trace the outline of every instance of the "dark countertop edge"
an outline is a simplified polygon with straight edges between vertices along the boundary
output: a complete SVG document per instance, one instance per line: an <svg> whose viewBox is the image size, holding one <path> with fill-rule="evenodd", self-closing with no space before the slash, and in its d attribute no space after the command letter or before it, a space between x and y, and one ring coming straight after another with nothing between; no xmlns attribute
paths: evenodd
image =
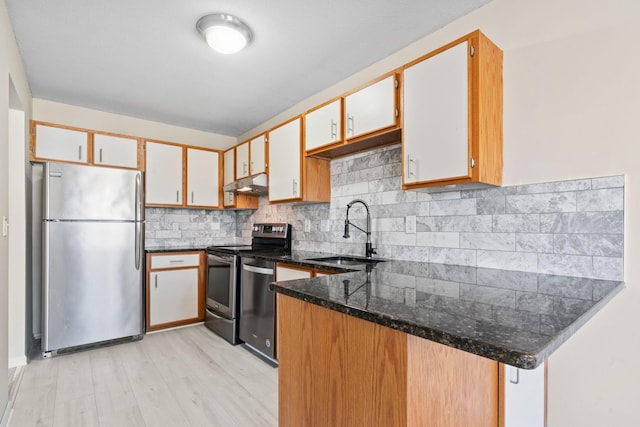
<svg viewBox="0 0 640 427"><path fill-rule="evenodd" d="M493 360L519 368L531 370L536 368L540 365L604 306L625 287L624 281L604 298L600 300L579 318L560 332L543 348L536 352L524 352L484 342L478 339L460 336L436 329L419 325L389 316L369 312L356 307L349 306L294 290L274 282L269 286L274 291L290 297L384 326L412 335Z"/></svg>
<svg viewBox="0 0 640 427"><path fill-rule="evenodd" d="M205 251L207 247L155 247L157 248L151 247L153 248L145 248L145 253L159 253L180 252L190 252Z"/></svg>

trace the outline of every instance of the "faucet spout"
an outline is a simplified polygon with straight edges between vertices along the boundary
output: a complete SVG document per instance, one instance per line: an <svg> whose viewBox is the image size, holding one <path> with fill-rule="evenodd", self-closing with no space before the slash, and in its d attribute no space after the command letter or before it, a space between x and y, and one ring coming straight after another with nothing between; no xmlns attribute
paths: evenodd
<svg viewBox="0 0 640 427"><path fill-rule="evenodd" d="M373 254L377 253L371 242L371 220L369 207L365 201L361 199L355 199L347 204L347 209L345 223L345 228L343 238L350 238L349 230L349 226L352 226L366 234L365 254L367 258L371 258ZM355 203L360 203L365 207L366 211L366 229L363 229L349 221L349 210Z"/></svg>

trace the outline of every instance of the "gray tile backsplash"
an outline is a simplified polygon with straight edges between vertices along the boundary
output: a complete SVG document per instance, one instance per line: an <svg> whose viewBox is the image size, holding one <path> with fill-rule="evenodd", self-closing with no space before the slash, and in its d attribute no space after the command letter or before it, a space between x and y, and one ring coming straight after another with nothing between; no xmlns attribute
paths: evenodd
<svg viewBox="0 0 640 427"><path fill-rule="evenodd" d="M623 280L624 176L616 176L492 188L431 193L401 190L401 151L399 146L392 146L331 161L331 204L269 205L266 197L261 197L258 210L252 211L210 211L179 209L147 209L147 246L164 242L192 242L201 245L235 242L249 244L252 224L256 222L289 222L293 228L293 248L299 250L364 255L365 234L353 228L350 239L342 238L347 203L356 198L365 200L371 208L373 239L379 257L537 273L546 273L614 280ZM355 205L349 212L350 220L364 228L365 213L361 205ZM405 219L416 216L416 233L405 233ZM437 280L422 284L431 289L437 286ZM523 294L516 303L525 304L528 295Z"/></svg>

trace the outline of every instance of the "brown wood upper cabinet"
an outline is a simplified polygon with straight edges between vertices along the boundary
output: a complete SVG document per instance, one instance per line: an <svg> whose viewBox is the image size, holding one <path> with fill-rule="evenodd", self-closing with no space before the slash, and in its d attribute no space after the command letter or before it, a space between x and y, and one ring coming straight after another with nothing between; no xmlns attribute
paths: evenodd
<svg viewBox="0 0 640 427"><path fill-rule="evenodd" d="M403 122L402 129L403 167L403 189L412 189L424 187L466 184L502 185L502 51L479 31L475 31L406 65L403 71Z"/></svg>

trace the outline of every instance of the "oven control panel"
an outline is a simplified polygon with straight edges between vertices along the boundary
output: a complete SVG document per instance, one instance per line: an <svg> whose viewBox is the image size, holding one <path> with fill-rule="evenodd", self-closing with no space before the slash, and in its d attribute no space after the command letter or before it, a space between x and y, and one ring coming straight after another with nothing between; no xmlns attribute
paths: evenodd
<svg viewBox="0 0 640 427"><path fill-rule="evenodd" d="M262 237L279 239L286 239L290 232L291 228L290 224L284 223L258 223L253 225L252 234L253 237Z"/></svg>

